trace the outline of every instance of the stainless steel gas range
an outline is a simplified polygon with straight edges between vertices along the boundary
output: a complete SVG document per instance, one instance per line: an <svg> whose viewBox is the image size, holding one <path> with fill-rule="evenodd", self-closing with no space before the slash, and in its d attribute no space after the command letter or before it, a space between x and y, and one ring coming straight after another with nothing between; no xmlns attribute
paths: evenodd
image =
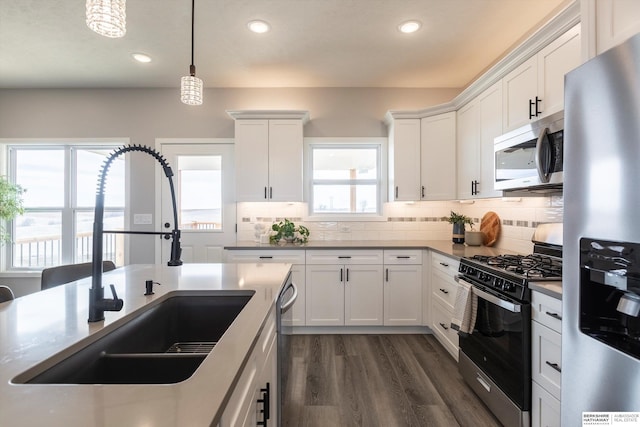
<svg viewBox="0 0 640 427"><path fill-rule="evenodd" d="M470 334L459 333L460 352L459 369L466 381L505 426L530 426L531 390L531 305L529 283L536 281L560 281L562 277L562 247L556 239L558 226L562 236L561 225L555 225L550 228L548 224L535 231L534 238L534 253L530 255L503 255L492 257L479 256L461 259L457 281L472 285L472 292L477 298L477 314L474 328Z"/></svg>

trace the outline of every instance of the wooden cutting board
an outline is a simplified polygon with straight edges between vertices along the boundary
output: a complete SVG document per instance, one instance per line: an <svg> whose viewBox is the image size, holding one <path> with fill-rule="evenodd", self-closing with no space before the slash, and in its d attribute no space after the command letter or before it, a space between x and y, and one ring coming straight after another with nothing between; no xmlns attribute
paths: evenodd
<svg viewBox="0 0 640 427"><path fill-rule="evenodd" d="M485 214L482 218L480 224L480 231L484 232L483 243L484 246L493 246L498 239L500 232L500 219L496 213L490 211Z"/></svg>

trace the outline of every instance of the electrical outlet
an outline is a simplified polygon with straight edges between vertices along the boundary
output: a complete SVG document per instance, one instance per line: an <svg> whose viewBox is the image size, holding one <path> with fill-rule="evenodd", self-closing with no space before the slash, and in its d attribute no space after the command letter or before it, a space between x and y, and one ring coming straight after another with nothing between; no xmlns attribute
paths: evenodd
<svg viewBox="0 0 640 427"><path fill-rule="evenodd" d="M133 219L134 225L148 225L152 224L152 214L134 214L134 218Z"/></svg>

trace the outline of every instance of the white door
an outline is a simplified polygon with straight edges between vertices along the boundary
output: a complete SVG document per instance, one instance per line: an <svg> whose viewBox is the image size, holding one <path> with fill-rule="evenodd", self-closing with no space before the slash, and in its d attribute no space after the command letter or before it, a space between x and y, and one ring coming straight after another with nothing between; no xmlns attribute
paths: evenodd
<svg viewBox="0 0 640 427"><path fill-rule="evenodd" d="M168 162L173 172L173 176L179 227L181 234L182 262L187 263L201 263L222 262L223 246L235 243L236 235L236 217L233 145L229 139L226 143L161 143L160 151ZM161 180L161 226L163 230L173 230L174 220L169 183L163 173ZM160 263L165 263L170 259L171 241L162 239Z"/></svg>

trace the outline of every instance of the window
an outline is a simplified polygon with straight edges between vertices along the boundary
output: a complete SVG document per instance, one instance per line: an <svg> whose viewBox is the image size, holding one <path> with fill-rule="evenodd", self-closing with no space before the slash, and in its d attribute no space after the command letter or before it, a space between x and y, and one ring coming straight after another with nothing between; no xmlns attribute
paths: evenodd
<svg viewBox="0 0 640 427"><path fill-rule="evenodd" d="M384 146L382 138L373 138L368 141L348 138L339 140L333 139L310 139L308 145L309 183L309 207L311 215L379 215L381 210L382 188L382 178L383 174L381 154Z"/></svg>
<svg viewBox="0 0 640 427"><path fill-rule="evenodd" d="M90 146L86 145L11 145L9 149L11 180L25 188L24 199L25 213L14 220L11 228L12 244L8 246L8 265L12 268L43 268L62 264L87 262L92 260L92 243L95 196L99 174L106 158L117 145ZM114 160L108 171L105 196L104 230L124 230L125 182L125 159L121 156ZM124 264L124 240L121 234L104 234L104 259L113 261L120 265Z"/></svg>

